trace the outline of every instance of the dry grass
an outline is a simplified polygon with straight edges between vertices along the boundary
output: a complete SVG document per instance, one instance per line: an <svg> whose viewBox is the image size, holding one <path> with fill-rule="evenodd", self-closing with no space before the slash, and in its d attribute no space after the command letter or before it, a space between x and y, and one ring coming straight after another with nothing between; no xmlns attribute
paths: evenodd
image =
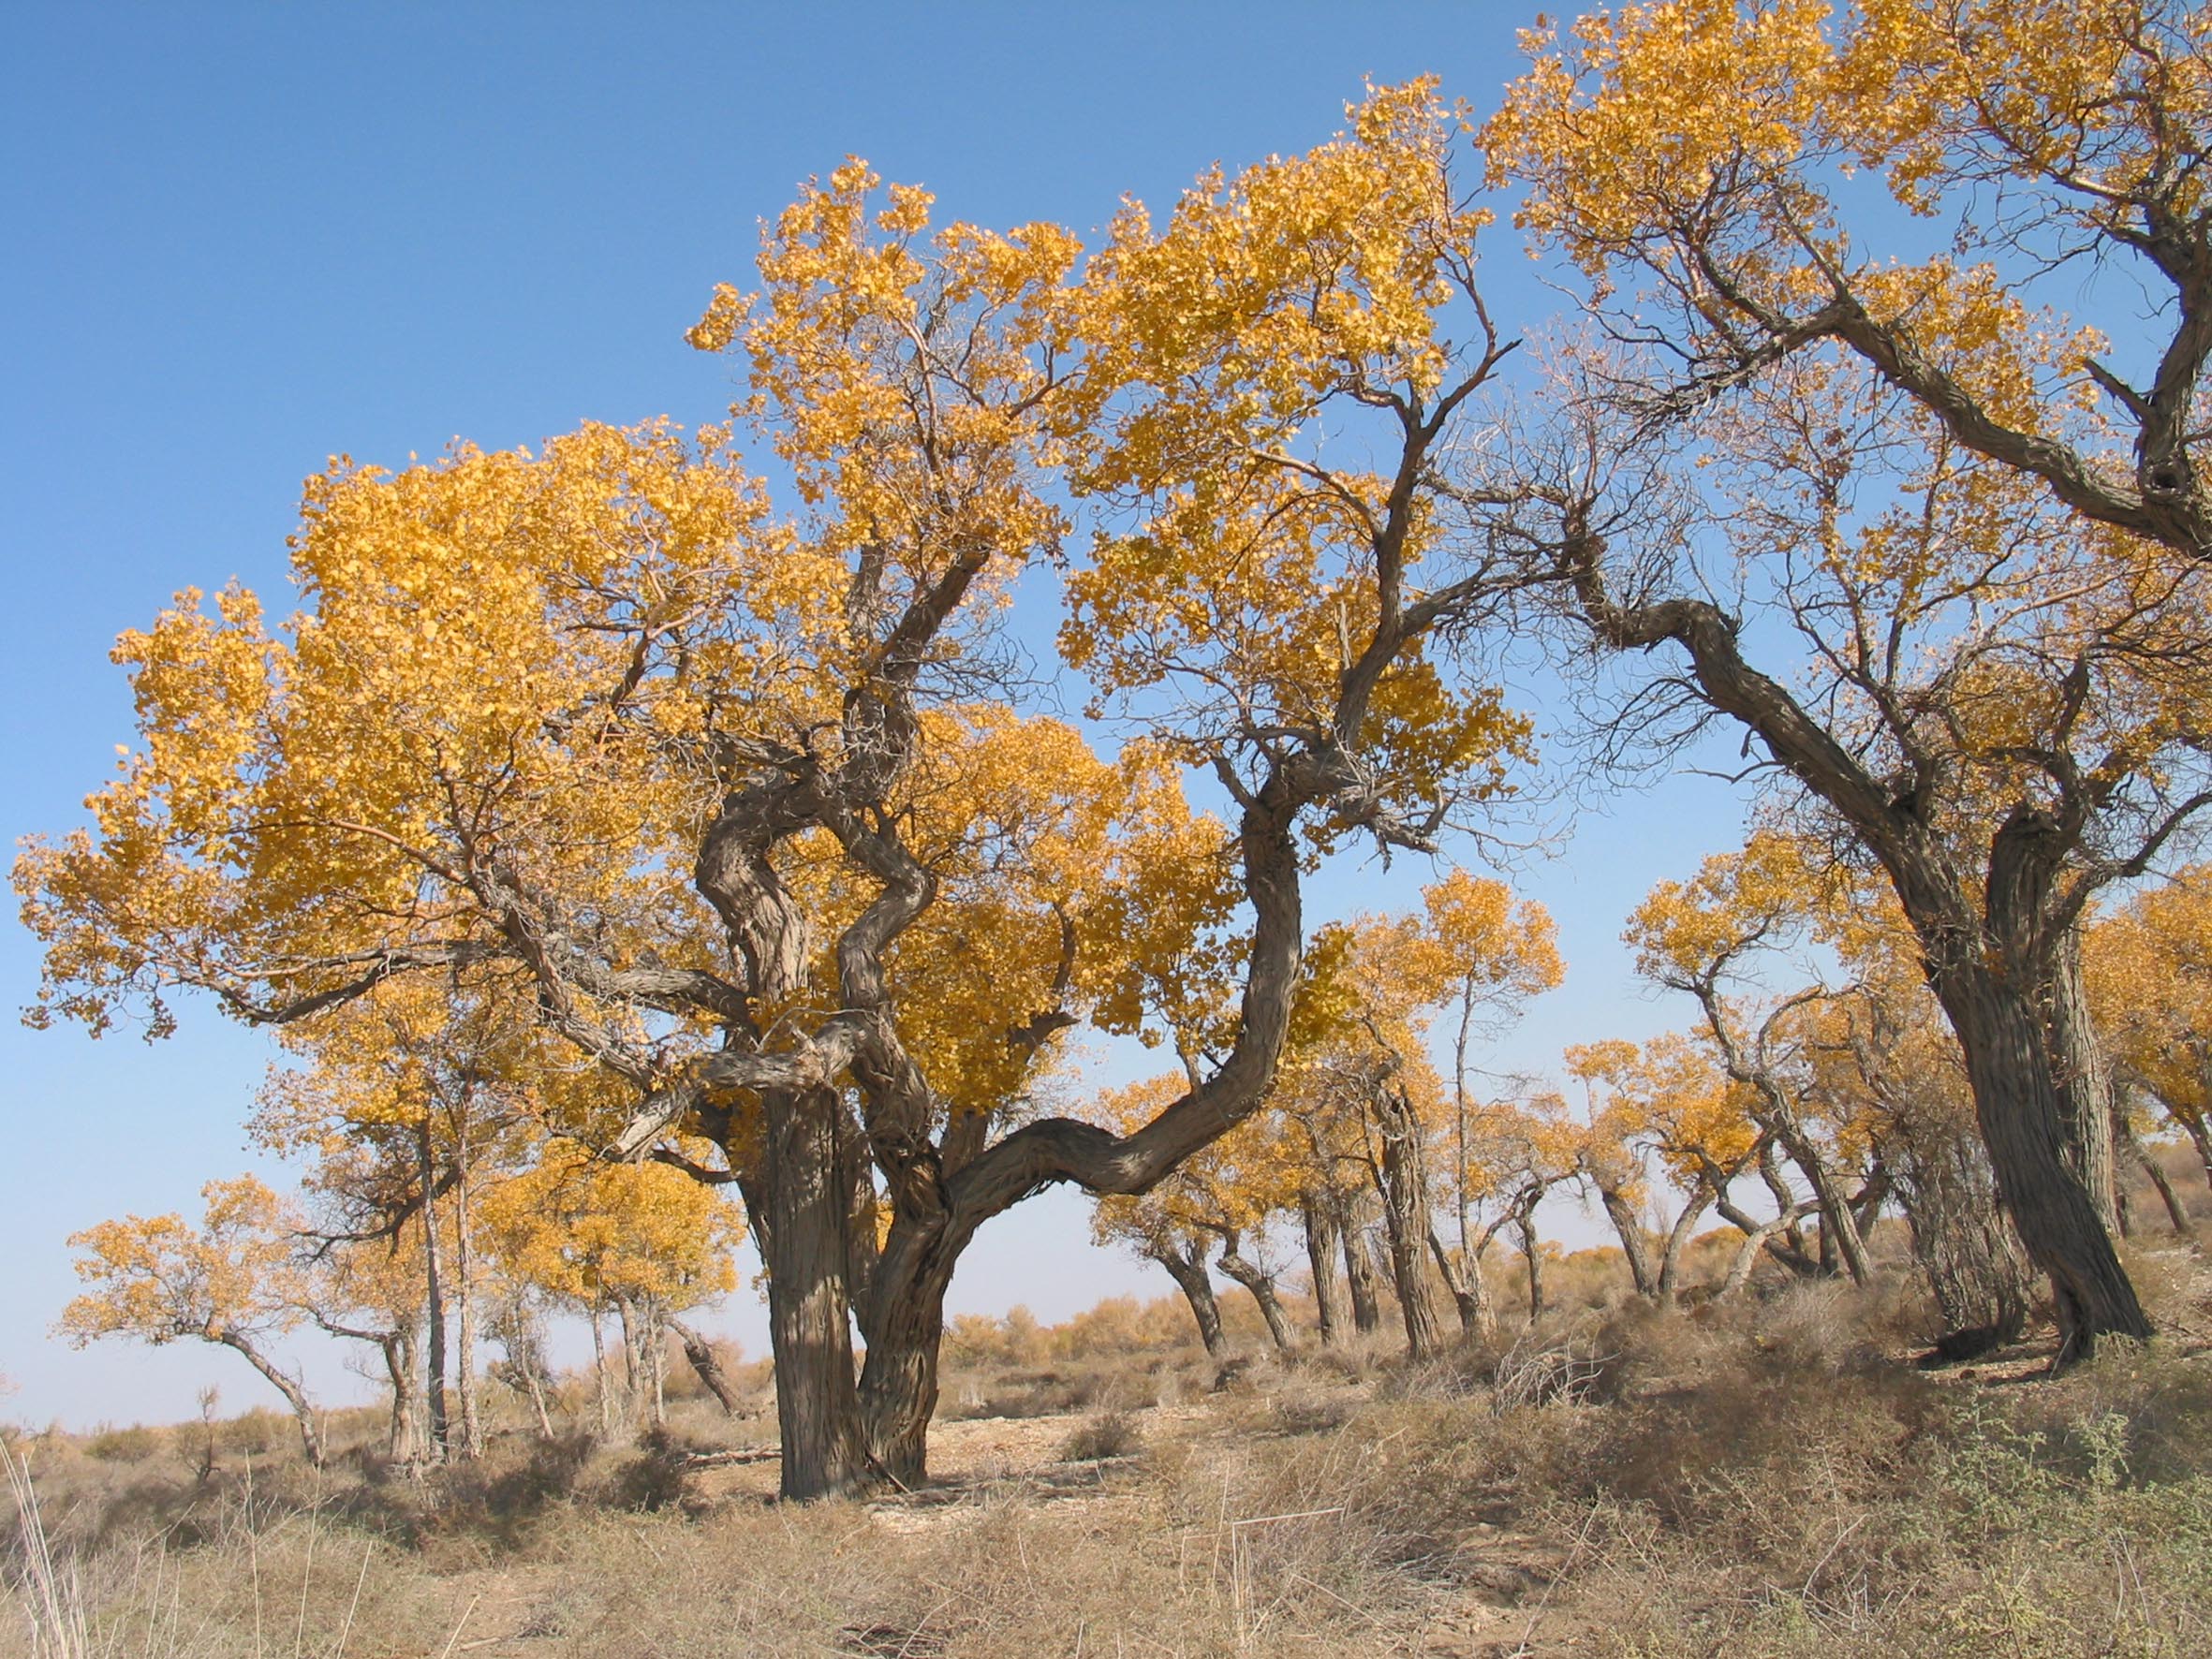
<svg viewBox="0 0 2212 1659"><path fill-rule="evenodd" d="M1907 1299L1819 1284L1676 1316L1595 1296L1418 1371L1392 1363L1386 1346L1257 1359L1217 1391L1209 1366L1173 1343L1131 1343L1118 1370L1087 1343L1012 1325L962 1356L956 1382L1025 1404L1024 1377L1087 1378L1073 1414L948 1420L936 1432L937 1489L883 1503L774 1505L772 1463L698 1470L692 1449L756 1440L765 1428L680 1402L670 1432L621 1450L504 1433L483 1463L412 1478L363 1456L317 1478L281 1451L231 1456L204 1482L174 1435L137 1461L49 1435L24 1441L43 1509L0 1523L0 1652L60 1655L683 1655L1379 1654L2192 1654L2212 1650L2212 1369L2188 1329L2212 1325L2204 1263L2146 1243L2134 1263L2172 1338L2046 1381L2031 1350L1934 1373L1911 1364L1919 1312ZM1127 1312L1095 1322L1127 1339Z"/></svg>

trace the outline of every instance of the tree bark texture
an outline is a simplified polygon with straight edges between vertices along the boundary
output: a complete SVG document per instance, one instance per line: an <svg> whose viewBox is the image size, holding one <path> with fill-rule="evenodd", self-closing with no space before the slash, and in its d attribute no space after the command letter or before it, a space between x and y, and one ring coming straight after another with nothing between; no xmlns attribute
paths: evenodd
<svg viewBox="0 0 2212 1659"><path fill-rule="evenodd" d="M1339 1346L1345 1335L1345 1310L1336 1263L1339 1242L1335 1211L1328 1200L1310 1197L1302 1202L1300 1213L1312 1280L1320 1343L1324 1346Z"/></svg>
<svg viewBox="0 0 2212 1659"><path fill-rule="evenodd" d="M1428 1184L1419 1120L1404 1092L1387 1079L1372 1093L1369 1102L1380 1144L1377 1183L1381 1199L1390 1265L1411 1358L1427 1359L1442 1352L1444 1342L1434 1293L1426 1274L1423 1257L1430 1225Z"/></svg>
<svg viewBox="0 0 2212 1659"><path fill-rule="evenodd" d="M781 1453L781 1493L785 1498L805 1500L857 1491L867 1486L865 1451L860 1420L847 1284L849 1189L839 1164L841 1106L833 1091L770 1091L762 1096L766 1147L766 1187L773 1219L764 1238Z"/></svg>

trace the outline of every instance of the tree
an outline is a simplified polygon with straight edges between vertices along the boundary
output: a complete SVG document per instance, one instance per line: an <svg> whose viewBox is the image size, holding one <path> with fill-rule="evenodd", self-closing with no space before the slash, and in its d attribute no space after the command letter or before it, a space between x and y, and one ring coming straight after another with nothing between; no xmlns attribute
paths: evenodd
<svg viewBox="0 0 2212 1659"><path fill-rule="evenodd" d="M1478 1256L1467 1235L1471 1182L1479 1173L1469 1155L1478 1141L1466 1086L1469 1042L1480 1020L1492 1026L1526 997L1557 983L1562 972L1548 915L1534 903L1514 904L1504 885L1456 871L1423 890L1423 915L1361 918L1319 933L1295 1026L1295 1060L1284 1076L1285 1108L1301 1122L1316 1184L1326 1190L1344 1164L1362 1168L1381 1205L1392 1271L1410 1350L1417 1358L1439 1352L1443 1340L1423 1257L1432 1255L1471 1333L1488 1322ZM1430 1144L1439 1139L1453 1150L1460 1250L1453 1255L1437 1235ZM1451 1100L1425 1052L1434 1015L1456 1006L1455 1079ZM1541 1191L1526 1194L1523 1223Z"/></svg>
<svg viewBox="0 0 2212 1659"><path fill-rule="evenodd" d="M1835 1248L1854 1282L1865 1285L1873 1273L1862 1229L1872 1212L1847 1192L1835 1149L1853 1125L1815 1121L1824 1102L1803 1082L1808 1067L1804 1020L1806 1010L1830 994L1819 985L1771 1001L1762 1011L1727 990L1757 968L1752 959L1806 932L1809 891L1819 878L1791 839L1755 834L1742 852L1708 858L1691 883L1660 882L1634 913L1625 938L1638 948L1637 970L1657 984L1695 996L1705 1020L1706 1035L1731 1079L1751 1093L1753 1118L1809 1182L1821 1220L1823 1248Z"/></svg>
<svg viewBox="0 0 2212 1659"><path fill-rule="evenodd" d="M2212 1181L2212 869L2201 866L2179 872L2170 882L2147 888L2093 925L2087 936L2087 977L2098 1025L2107 1035L2119 1073L2131 1090L2149 1096L2195 1148L2208 1181Z"/></svg>
<svg viewBox="0 0 2212 1659"><path fill-rule="evenodd" d="M1167 1270L1187 1299L1208 1355L1220 1355L1226 1345L1207 1264L1208 1254L1218 1249L1218 1269L1250 1293L1277 1349L1288 1351L1295 1343L1270 1269L1244 1253L1246 1241L1257 1242L1275 1218L1295 1202L1298 1171L1285 1122L1273 1112L1257 1115L1183 1162L1170 1177L1140 1195L1107 1196L1098 1200L1093 1231L1100 1242L1123 1242ZM1098 1106L1109 1124L1139 1126L1187 1086L1187 1079L1170 1074L1102 1094Z"/></svg>
<svg viewBox="0 0 2212 1659"><path fill-rule="evenodd" d="M1660 337L1676 370L1657 403L1685 408L1758 377L1787 358L1844 350L1907 396L1948 442L2034 484L2082 520L2198 561L2212 558L2212 503L2203 473L2206 361L2212 355L2212 212L2201 164L2212 133L2212 34L2202 10L2176 0L1881 0L1842 10L1801 0L1675 0L1585 15L1562 36L1546 27L1526 37L1534 62L1485 134L1495 169L1529 188L1523 221L1604 280L1640 284L1617 316L1640 338ZM2052 329L2032 308L2036 281L2068 266L2121 272L2099 296L2113 306L2113 327ZM1896 210L1945 223L1939 250L1918 257L1896 229ZM1962 363L1958 346L1970 339L1983 360Z"/></svg>
<svg viewBox="0 0 2212 1659"><path fill-rule="evenodd" d="M43 1008L103 1029L131 1012L163 1031L176 989L207 991L242 1019L292 1023L412 977L481 966L512 976L552 1031L622 1083L600 1142L740 1184L766 1260L787 1494L804 1497L923 1478L945 1287L981 1223L1053 1182L1136 1194L1262 1106L1281 1051L1301 948L1301 860L1357 835L1421 847L1505 790L1529 729L1487 685L1454 686L1446 670L1494 607L1486 580L1439 536L1454 502L1438 469L1456 416L1507 352L1473 286L1479 213L1461 206L1446 165L1456 116L1425 84L1372 94L1342 139L1192 190L1161 231L1131 206L1079 276L1075 240L1054 227L928 229L929 198L849 164L808 190L765 235L758 299L721 290L694 338L745 363L742 404L795 480L803 511L778 522L719 433L588 427L530 454L471 451L391 476L341 463L311 484L294 559L309 608L279 636L243 592L184 603L119 648L140 700L142 745L95 804L96 831L26 851L16 877L48 952ZM1240 903L1234 1030L1185 1093L1130 1135L1033 1110L1032 1071L1073 1023L1131 1029ZM1041 484L1051 466L1100 515L1093 558L1070 575L1064 655L1158 726L1108 764L1058 722L1014 717L992 625L1022 573L1060 551L1065 519ZM1373 427L1379 471L1335 466L1299 435L1324 418ZM1177 766L1207 769L1234 807L1226 828L1183 805ZM1455 304L1474 318L1466 346L1443 332Z"/></svg>
<svg viewBox="0 0 2212 1659"><path fill-rule="evenodd" d="M733 1253L743 1231L736 1210L713 1187L663 1164L605 1162L579 1146L552 1145L536 1167L502 1184L487 1197L485 1227L509 1276L583 1313L594 1335L601 1433L612 1435L641 1415L657 1424L663 1416L663 1363L671 1317L736 1287ZM611 1312L620 1320L624 1382L618 1391L603 1344L603 1322Z"/></svg>
<svg viewBox="0 0 2212 1659"><path fill-rule="evenodd" d="M297 1215L278 1195L251 1176L209 1182L202 1190L207 1211L197 1231L179 1214L104 1222L71 1236L68 1242L80 1254L72 1268L89 1287L66 1307L56 1329L77 1346L106 1336L125 1336L158 1346L184 1337L218 1343L237 1352L280 1391L295 1417L309 1463L320 1465L323 1454L314 1409L297 1376L281 1367L267 1344L302 1322L304 1298L293 1258Z"/></svg>
<svg viewBox="0 0 2212 1659"><path fill-rule="evenodd" d="M1677 1305L1683 1259L1700 1219L1718 1203L1725 1202L1732 1183L1759 1162L1773 1138L1754 1123L1747 1089L1719 1070L1709 1047L1671 1033L1639 1046L1617 1039L1570 1047L1563 1054L1567 1071L1586 1090L1589 1123L1576 1158L1579 1175L1595 1190L1622 1246L1638 1295L1664 1310ZM1683 1195L1673 1222L1662 1226L1659 1259L1654 1263L1643 1221L1654 1201L1647 1160L1656 1158L1666 1181Z"/></svg>
<svg viewBox="0 0 2212 1659"><path fill-rule="evenodd" d="M308 1182L335 1213L320 1252L381 1241L390 1255L405 1254L422 1278L415 1306L426 1318L423 1387L429 1454L477 1457L483 1449L475 1347L478 1276L472 1207L484 1170L520 1162L538 1125L567 1105L553 1045L499 983L473 984L458 970L443 985L419 980L394 984L373 1002L344 1006L284 1028L286 1046L310 1058L308 1066L274 1074L250 1127L261 1144L281 1153L311 1152L319 1160ZM460 1433L449 1434L448 1374L459 1394ZM410 1328L404 1344L413 1356L418 1346Z"/></svg>
<svg viewBox="0 0 2212 1659"><path fill-rule="evenodd" d="M1890 879L1964 1055L1982 1132L2023 1242L2054 1286L2065 1358L2150 1328L2109 1238L2108 1119L2078 976L2079 925L2097 889L2145 874L2210 800L2194 713L2205 682L2203 506L2189 452L2200 420L2207 225L2193 160L2204 98L2200 22L2170 6L1880 4L1833 21L1821 7L1690 2L1585 20L1571 47L1538 40L1538 61L1484 137L1497 173L1528 185L1527 222L1598 275L1600 303L1627 278L1611 348L1576 370L1578 416L1534 487L1553 504L1548 527L1517 526L1600 652L1675 651L1687 664L1615 730L1657 736L1674 713L1730 718L1763 743L1772 767ZM2111 254L2175 293L2174 330L2145 391L2130 386L2095 332L2034 314L2015 274L2040 260ZM1858 166L1910 207L1955 213L1963 249L1911 265L1862 255L1849 241L1836 185ZM1713 463L1703 490L1664 487L1690 458Z"/></svg>

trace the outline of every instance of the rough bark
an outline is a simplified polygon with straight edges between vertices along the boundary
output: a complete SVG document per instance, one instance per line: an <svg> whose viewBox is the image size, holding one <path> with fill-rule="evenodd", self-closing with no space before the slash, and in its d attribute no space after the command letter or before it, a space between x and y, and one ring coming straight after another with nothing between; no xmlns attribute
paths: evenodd
<svg viewBox="0 0 2212 1659"><path fill-rule="evenodd" d="M2001 1193L2030 1256L2052 1283L2063 1360L2083 1356L2105 1334L2146 1339L2152 1332L2091 1196L2067 1156L2061 1105L2051 1079L2039 1021L2028 1001L1988 972L1969 969L1941 975L1935 988L1961 1037L1983 1131Z"/></svg>
<svg viewBox="0 0 2212 1659"><path fill-rule="evenodd" d="M1182 1252L1164 1244L1146 1249L1145 1255L1168 1270L1184 1295L1195 1320L1207 1356L1218 1358L1227 1350L1217 1305L1205 1262L1203 1250L1196 1244L1187 1245Z"/></svg>
<svg viewBox="0 0 2212 1659"><path fill-rule="evenodd" d="M2151 1330L2089 1190L2067 1157L2065 1118L2052 1072L2043 1025L2022 985L1992 965L2028 966L2045 899L2058 873L2058 839L2047 818L2023 807L1993 838L1980 916L1972 912L1973 884L1964 880L1912 790L1899 796L1872 776L1783 686L1744 661L1735 624L1710 602L1685 597L1624 607L1606 589L1603 540L1571 508L1560 558L1587 624L1615 650L1646 650L1672 640L1686 650L1700 695L1708 705L1757 733L1779 764L1844 818L1883 867L1922 947L1926 973L1964 1051L1977 1115L2005 1201L2034 1262L2051 1280L2060 1322L2062 1360L2087 1353L2103 1334L2146 1338Z"/></svg>
<svg viewBox="0 0 2212 1659"><path fill-rule="evenodd" d="M2051 1069L2059 1099L2062 1142L2068 1165L2088 1196L2108 1232L2119 1226L2119 1197L2113 1152L2117 1101L2102 1045L2095 1031L2083 973L2079 925L2068 928L2051 948L2042 998Z"/></svg>
<svg viewBox="0 0 2212 1659"><path fill-rule="evenodd" d="M1376 1183L1382 1204L1390 1266L1410 1357L1417 1360L1431 1358L1444 1350L1442 1329L1423 1258L1430 1226L1426 1172L1419 1121L1405 1092L1387 1080L1374 1092L1370 1102L1380 1145Z"/></svg>
<svg viewBox="0 0 2212 1659"><path fill-rule="evenodd" d="M841 1106L831 1090L772 1091L763 1096L767 1193L773 1220L764 1236L781 1456L780 1493L788 1499L806 1500L863 1490L869 1484L858 1405L850 1317L846 1288L849 1186L839 1171Z"/></svg>
<svg viewBox="0 0 2212 1659"><path fill-rule="evenodd" d="M1335 1211L1326 1200L1309 1197L1301 1204L1301 1218L1313 1285L1320 1342L1324 1346L1338 1346L1344 1338L1345 1312L1336 1265L1339 1242Z"/></svg>

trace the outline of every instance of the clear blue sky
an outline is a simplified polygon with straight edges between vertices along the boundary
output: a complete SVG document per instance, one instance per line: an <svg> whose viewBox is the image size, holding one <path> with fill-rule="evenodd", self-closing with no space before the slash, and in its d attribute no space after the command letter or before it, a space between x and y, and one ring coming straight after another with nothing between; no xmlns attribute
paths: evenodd
<svg viewBox="0 0 2212 1659"><path fill-rule="evenodd" d="M1163 202L1202 166L1303 148L1326 137L1362 84L1432 71L1482 109L1515 66L1513 34L1535 6L1457 4L683 6L241 4L12 7L0 95L0 546L18 618L0 654L0 800L8 835L67 830L130 730L127 691L105 653L118 630L145 624L176 588L243 579L285 609L285 547L302 478L335 451L391 464L463 434L489 448L535 441L583 419L715 418L728 396L727 369L682 341L715 281L747 281L759 220L849 152L936 191L948 216L1101 226L1126 191ZM213 1349L68 1351L44 1334L71 1290L64 1236L108 1215L193 1207L200 1182L246 1167L241 1125L270 1050L199 1006L166 1045L0 1026L0 1371L21 1386L0 1413L30 1421L174 1420L211 1380L233 1410L262 1399L259 1381ZM1647 888L1736 833L1738 809L1718 784L1682 778L1584 821L1567 853L1524 880L1557 915L1571 975L1509 1045L1512 1063L1541 1065L1565 1041L1654 1031L1685 1016L1640 998L1616 943L1623 915ZM955 1306L996 1312L1019 1300L1054 1318L1113 1291L1168 1292L1168 1281L1090 1247L1083 1201L1056 1194L993 1225L963 1268ZM1506 231L1494 246L1494 304L1531 323L1553 306ZM37 981L30 939L0 925L0 1004L20 1007ZM1401 870L1379 889L1369 871L1322 896L1340 909L1405 889L1426 873ZM361 1390L329 1348L307 1351L311 1383L334 1399ZM721 1321L759 1352L763 1321L743 1294Z"/></svg>

